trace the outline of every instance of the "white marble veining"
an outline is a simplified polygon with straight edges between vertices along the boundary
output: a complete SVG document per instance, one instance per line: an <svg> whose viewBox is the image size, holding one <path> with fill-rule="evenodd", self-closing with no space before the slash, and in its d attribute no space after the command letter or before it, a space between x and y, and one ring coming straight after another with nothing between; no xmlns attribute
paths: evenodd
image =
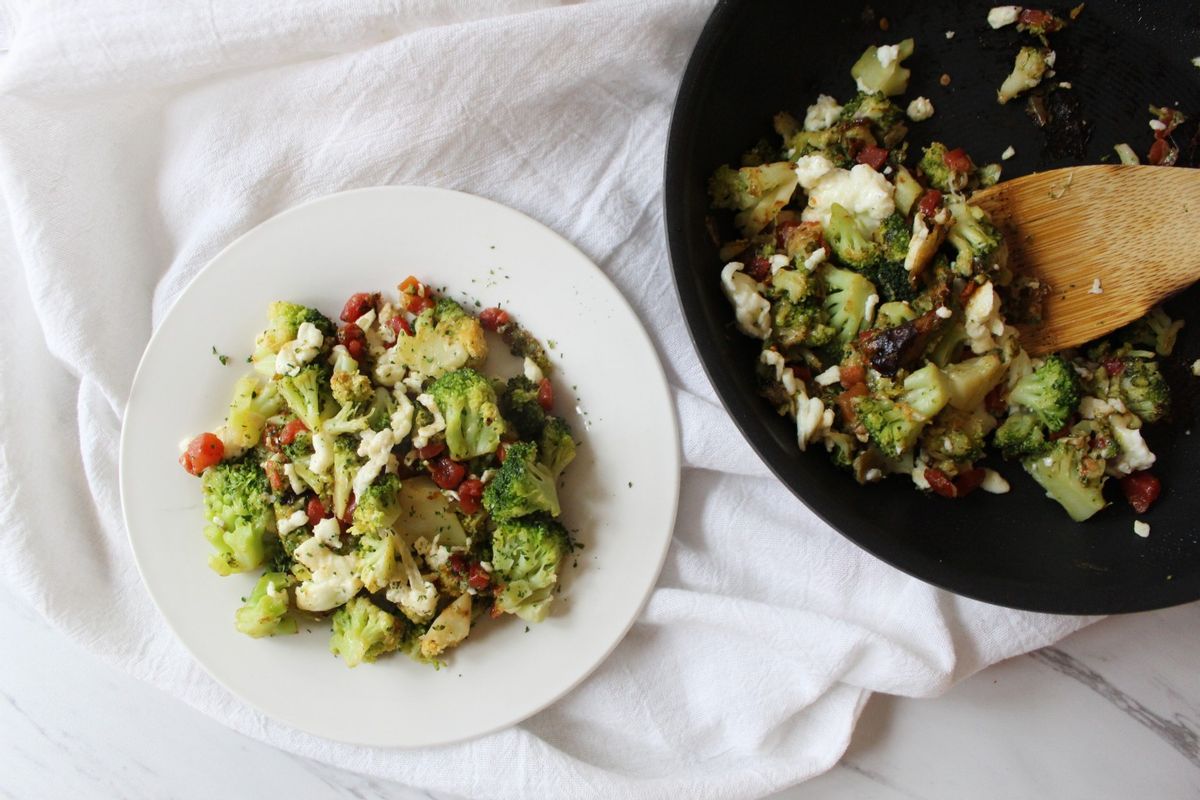
<svg viewBox="0 0 1200 800"><path fill-rule="evenodd" d="M1097 800L1137 797L1186 798L1200 795L1200 604L1170 610L1106 620L1047 650L999 664L962 683L940 699L922 700L876 696L866 707L848 753L837 768L814 780L780 793L772 800L829 800L849 797L870 800L981 800L1035 796ZM454 799L372 779L287 754L244 737L102 663L41 623L37 616L0 587L0 766L0 797L21 800L50 797L203 799L279 796L373 800Z"/></svg>

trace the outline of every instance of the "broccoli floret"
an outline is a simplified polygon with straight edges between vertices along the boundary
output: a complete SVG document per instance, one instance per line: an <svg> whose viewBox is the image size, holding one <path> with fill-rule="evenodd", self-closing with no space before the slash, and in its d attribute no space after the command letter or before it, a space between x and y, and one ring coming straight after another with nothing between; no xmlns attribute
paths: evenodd
<svg viewBox="0 0 1200 800"><path fill-rule="evenodd" d="M956 272L965 277L969 277L977 272L983 272L993 261L1002 241L998 232L981 208L959 201L952 201L947 204L954 217L954 223L949 232L948 239L958 252L953 266Z"/></svg>
<svg viewBox="0 0 1200 800"><path fill-rule="evenodd" d="M911 71L901 66L901 62L912 55L914 48L914 40L909 38L887 48L890 58L880 60L880 47L869 46L851 69L851 74L861 92L881 93L889 97L902 94L906 91Z"/></svg>
<svg viewBox="0 0 1200 800"><path fill-rule="evenodd" d="M446 298L439 298L433 307L422 312L415 321L413 336L400 336L394 346L386 350L376 363L375 376L390 385L395 382L394 375L401 369L424 376L433 378L462 367L480 368L487 356L487 345L482 326L477 319L469 315L455 302Z"/></svg>
<svg viewBox="0 0 1200 800"><path fill-rule="evenodd" d="M360 535L379 535L389 530L401 514L402 508L398 494L401 486L401 481L395 474L387 473L369 486L364 492L362 497L356 498L356 504L352 515L353 533Z"/></svg>
<svg viewBox="0 0 1200 800"><path fill-rule="evenodd" d="M436 380L428 390L445 421L445 437L451 459L463 461L494 452L507 429L498 406L496 394L488 379L473 369L465 368L444 375Z"/></svg>
<svg viewBox="0 0 1200 800"><path fill-rule="evenodd" d="M709 192L713 207L736 211L735 224L745 237L755 236L774 220L776 216L790 200L798 184L798 178L790 162L778 162L755 167L743 167L736 170L724 165L718 168L709 181Z"/></svg>
<svg viewBox="0 0 1200 800"><path fill-rule="evenodd" d="M267 376L273 375L275 358L279 351L286 343L295 339L300 325L306 322L313 324L326 338L336 335L336 325L316 309L293 303L278 301L270 304L268 308L268 327L260 333L256 340L256 348L252 358L256 370Z"/></svg>
<svg viewBox="0 0 1200 800"><path fill-rule="evenodd" d="M1168 414L1170 405L1170 395L1169 388L1156 362L1139 359L1128 358L1121 360L1124 367L1119 376L1119 387L1121 399L1125 406L1145 423L1157 422Z"/></svg>
<svg viewBox="0 0 1200 800"><path fill-rule="evenodd" d="M876 313L875 326L884 329L896 327L916 318L917 314L907 301L893 301L881 304Z"/></svg>
<svg viewBox="0 0 1200 800"><path fill-rule="evenodd" d="M357 447L354 437L346 436L337 436L333 442L332 484L333 514L338 519L344 518L352 490L353 480L363 462L357 455Z"/></svg>
<svg viewBox="0 0 1200 800"><path fill-rule="evenodd" d="M519 442L508 447L503 464L485 490L483 496L483 506L496 520L503 521L540 512L547 512L556 518L560 512L554 474L537 460L537 445L527 442Z"/></svg>
<svg viewBox="0 0 1200 800"><path fill-rule="evenodd" d="M363 662L373 662L380 656L398 649L404 629L402 623L392 614L378 607L368 597L358 596L352 598L335 612L332 618L332 634L330 642L330 652L341 657L351 669Z"/></svg>
<svg viewBox="0 0 1200 800"><path fill-rule="evenodd" d="M506 613L512 613L529 622L540 622L548 615L557 578L557 570L562 557L571 550L569 535L562 525L549 518L538 516L501 522L493 535L492 563L494 580L502 587L496 595L496 606Z"/></svg>
<svg viewBox="0 0 1200 800"><path fill-rule="evenodd" d="M862 271L872 266L880 255L880 247L864 233L854 216L840 204L835 203L831 206L829 223L825 229L825 235L833 251L840 263L855 270Z"/></svg>
<svg viewBox="0 0 1200 800"><path fill-rule="evenodd" d="M1000 104L1005 104L1022 93L1039 85L1048 68L1047 57L1050 51L1026 46L1021 48L1015 59L1013 70L1005 79L997 94L997 99Z"/></svg>
<svg viewBox="0 0 1200 800"><path fill-rule="evenodd" d="M852 469L855 452L856 440L848 434L840 431L830 431L825 434L824 440L831 459L836 466L847 469Z"/></svg>
<svg viewBox="0 0 1200 800"><path fill-rule="evenodd" d="M884 397L868 395L854 400L854 409L856 418L865 428L872 442L886 454L898 456L912 449L917 442L925 424L925 420L911 408L904 404Z"/></svg>
<svg viewBox="0 0 1200 800"><path fill-rule="evenodd" d="M911 239L911 229L905 217L899 213L894 213L885 219L875 234L875 238L880 247L881 256L884 260L902 265L907 255Z"/></svg>
<svg viewBox="0 0 1200 800"><path fill-rule="evenodd" d="M267 418L279 412L283 404L283 400L278 393L273 382L261 387L255 375L247 375L238 380L235 386L225 428L230 442L238 448L247 449L254 447L259 443Z"/></svg>
<svg viewBox="0 0 1200 800"><path fill-rule="evenodd" d="M1047 496L1062 505L1072 519L1078 522L1088 519L1106 505L1102 492L1105 480L1104 473L1105 463L1088 455L1086 443L1079 437L1070 436L1057 440L1042 453L1025 458L1022 463L1026 471L1046 490Z"/></svg>
<svg viewBox="0 0 1200 800"><path fill-rule="evenodd" d="M952 169L946 162L946 156L949 151L943 143L934 141L925 149L919 165L921 171L932 186L943 192L959 192L966 188L970 178L970 172Z"/></svg>
<svg viewBox="0 0 1200 800"><path fill-rule="evenodd" d="M369 426L370 417L368 412L364 411L362 405L357 403L342 405L337 414L322 423L321 432L331 435L350 434L356 434L366 430Z"/></svg>
<svg viewBox="0 0 1200 800"><path fill-rule="evenodd" d="M823 320L821 284L806 271L789 268L784 268L773 275L766 293L771 305L771 330L769 341L786 350L795 346L819 347L832 339L836 331Z"/></svg>
<svg viewBox="0 0 1200 800"><path fill-rule="evenodd" d="M973 462L983 456L986 437L996 422L991 416L983 412L968 412L946 407L923 432L921 438L922 449L929 458L937 462L950 462L957 465Z"/></svg>
<svg viewBox="0 0 1200 800"><path fill-rule="evenodd" d="M1009 405L1020 405L1032 412L1049 431L1057 431L1063 428L1068 418L1077 409L1080 398L1078 377L1072 366L1056 353L1048 357L1031 373L1020 379L1013 387L1009 394Z"/></svg>
<svg viewBox="0 0 1200 800"><path fill-rule="evenodd" d="M882 259L863 273L874 284L880 297L888 301L906 301L915 299L918 292L911 279L911 275L904 267L903 262L882 261Z"/></svg>
<svg viewBox="0 0 1200 800"><path fill-rule="evenodd" d="M820 222L814 221L780 227L776 229L783 240L783 252L795 263L802 262L824 245L823 232Z"/></svg>
<svg viewBox="0 0 1200 800"><path fill-rule="evenodd" d="M576 456L576 447L570 427L562 418L555 416L548 416L540 440L538 451L538 459L549 471L555 481Z"/></svg>
<svg viewBox="0 0 1200 800"><path fill-rule="evenodd" d="M359 372L359 365L349 354L344 346L338 345L334 347L334 359L331 383L333 397L342 406L352 405L356 406L370 401L373 394L372 384L369 377Z"/></svg>
<svg viewBox="0 0 1200 800"><path fill-rule="evenodd" d="M1008 416L995 432L993 442L1005 458L1022 458L1042 453L1049 444L1045 436L1043 428L1038 418L1033 413L1019 412Z"/></svg>
<svg viewBox="0 0 1200 800"><path fill-rule="evenodd" d="M217 551L210 557L209 564L212 569L222 575L253 570L262 565L267 555L265 536L269 530L274 530L274 512L268 494L267 478L258 462L257 451L251 451L239 459L224 461L206 470L201 477L206 519L210 520L204 531L205 536Z"/></svg>
<svg viewBox="0 0 1200 800"><path fill-rule="evenodd" d="M533 361L546 377L553 373L553 365L549 359L540 341L524 328L515 323L511 323L503 329L502 337L509 348L511 354L523 359L527 358Z"/></svg>
<svg viewBox="0 0 1200 800"><path fill-rule="evenodd" d="M505 390L499 399L499 407L504 418L516 431L522 440L533 440L539 438L546 419L546 414L538 400L539 386L522 375L511 378L507 383Z"/></svg>
<svg viewBox="0 0 1200 800"><path fill-rule="evenodd" d="M310 431L319 429L324 413L328 406L327 388L329 384L329 369L327 365L314 362L304 365L296 376L279 376L277 383L279 392L286 402L289 408L305 425Z"/></svg>
<svg viewBox="0 0 1200 800"><path fill-rule="evenodd" d="M853 340L868 324L866 318L868 300L875 292L875 288L868 279L853 271L840 269L827 264L822 266L821 279L825 289L824 307L829 317L829 324L837 330L836 341L843 345Z"/></svg>
<svg viewBox="0 0 1200 800"><path fill-rule="evenodd" d="M1173 321L1161 307L1155 307L1142 318L1114 333L1115 341L1152 348L1160 357L1172 354L1179 331L1184 325L1183 320Z"/></svg>
<svg viewBox="0 0 1200 800"><path fill-rule="evenodd" d="M844 107L838 119L845 122L864 121L871 123L875 133L888 145L902 140L907 130L904 111L879 92L867 92L859 91Z"/></svg>
<svg viewBox="0 0 1200 800"><path fill-rule="evenodd" d="M268 572L261 577L241 608L235 613L235 626L238 631L254 638L260 638L283 634L296 634L298 629L296 620L286 616L289 607L288 576L279 572Z"/></svg>

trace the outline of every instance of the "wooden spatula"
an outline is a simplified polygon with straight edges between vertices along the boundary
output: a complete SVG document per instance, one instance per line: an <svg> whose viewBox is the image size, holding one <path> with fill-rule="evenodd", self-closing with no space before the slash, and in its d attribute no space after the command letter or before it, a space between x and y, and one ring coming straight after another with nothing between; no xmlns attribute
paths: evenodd
<svg viewBox="0 0 1200 800"><path fill-rule="evenodd" d="M1035 355L1083 344L1137 319L1165 299L1200 279L1200 169L1142 166L1097 165L1053 170L1006 181L974 194L971 200L989 213L1004 235L1009 249L1009 264L1015 273L1034 276L1048 286L1042 323L1021 327L1021 339L1026 350Z"/></svg>

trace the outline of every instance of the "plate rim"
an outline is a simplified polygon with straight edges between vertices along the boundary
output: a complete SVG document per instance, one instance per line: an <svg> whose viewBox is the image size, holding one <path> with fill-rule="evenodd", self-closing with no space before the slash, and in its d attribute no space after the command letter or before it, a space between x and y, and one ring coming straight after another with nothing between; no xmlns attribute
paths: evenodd
<svg viewBox="0 0 1200 800"><path fill-rule="evenodd" d="M304 200L262 220L228 242L201 267L173 297L150 334L140 355L122 414L118 454L118 486L125 539L132 553L139 578L161 619L197 665L222 688L245 705L274 722L331 741L360 746L408 751L471 741L519 725L567 696L599 669L625 639L641 615L657 587L671 545L678 516L682 463L682 441L677 411L671 395L671 385L657 347L633 305L607 273L571 241L531 215L487 197L460 190L416 184L392 184L347 189ZM131 407L143 380L143 368L165 325L181 299L192 290L197 281L234 248L268 224L324 203L334 204L351 195L388 194L437 194L454 198L455 202L482 203L505 214L516 215L561 245L571 249L598 278L607 283L635 323L631 329L652 355L653 376L661 382L662 398L669 425L670 446L664 452L669 462L669 486L661 485L657 496L669 498L666 532L661 538L660 551L654 555L654 568L637 604L612 641L581 673L544 701L506 720L468 733L416 743L400 744L332 736L287 716L270 712L252 698L229 685L212 670L164 610L149 579L129 523L130 480L126 462Z"/></svg>

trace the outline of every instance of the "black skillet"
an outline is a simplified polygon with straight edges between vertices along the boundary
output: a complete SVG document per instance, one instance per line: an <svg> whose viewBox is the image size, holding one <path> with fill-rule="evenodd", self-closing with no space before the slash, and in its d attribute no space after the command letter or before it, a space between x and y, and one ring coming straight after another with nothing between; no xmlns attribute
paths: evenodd
<svg viewBox="0 0 1200 800"><path fill-rule="evenodd" d="M771 131L771 116L780 109L802 114L821 91L845 100L855 91L848 69L866 47L914 36L913 77L906 98L927 95L937 108L931 121L911 126L911 153L934 138L967 149L978 163L993 161L1010 145L1017 155L1003 164L1005 178L1072 164L1098 163L1122 140L1144 155L1151 142L1146 105L1171 103L1193 116L1200 114L1200 71L1190 61L1200 54L1200 5L1190 2L1162 3L1090 0L1073 26L1051 38L1058 55L1056 81L1068 81L1091 130L1081 157L1055 155L1018 101L1001 108L993 98L1018 49L1018 34L1012 27L993 32L984 22L990 3L872 2L869 10L858 4L783 0L726 0L717 5L698 42L682 82L669 135L665 182L666 225L676 285L695 345L712 382L742 432L775 473L812 510L860 547L909 574L963 595L1006 606L1055 613L1120 613L1164 607L1200 599L1200 406L1191 397L1200 382L1187 368L1200 354L1200 288L1194 287L1167 306L1188 322L1168 367L1176 402L1173 422L1148 433L1164 495L1143 518L1152 525L1148 539L1133 534L1134 514L1110 480L1111 506L1086 523L1076 525L1017 467L989 458L1014 487L1008 496L975 494L955 502L922 494L900 475L873 487L861 487L818 452L799 453L792 422L779 417L756 393L753 373L758 344L733 330L731 309L719 290L720 261L706 229L706 179L717 165L730 162ZM1184 131L1185 149L1196 129L1194 123ZM1179 223L1200 224L1199 210Z"/></svg>

